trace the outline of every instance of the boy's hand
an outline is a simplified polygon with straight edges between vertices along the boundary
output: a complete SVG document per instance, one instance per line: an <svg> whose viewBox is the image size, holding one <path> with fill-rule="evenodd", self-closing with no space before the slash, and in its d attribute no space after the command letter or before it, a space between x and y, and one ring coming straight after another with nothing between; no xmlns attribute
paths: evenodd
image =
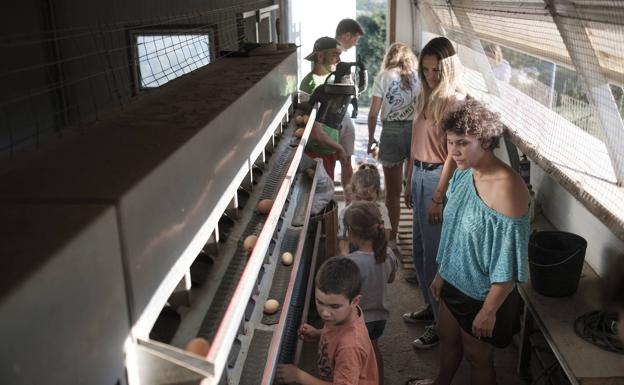
<svg viewBox="0 0 624 385"><path fill-rule="evenodd" d="M291 364L278 364L276 374L277 380L281 383L285 384L292 383L301 382L299 374L300 374L301 370L297 367Z"/></svg>
<svg viewBox="0 0 624 385"><path fill-rule="evenodd" d="M299 338L306 342L314 342L319 340L321 334L321 330L314 327L306 323L300 327L298 334L299 334Z"/></svg>

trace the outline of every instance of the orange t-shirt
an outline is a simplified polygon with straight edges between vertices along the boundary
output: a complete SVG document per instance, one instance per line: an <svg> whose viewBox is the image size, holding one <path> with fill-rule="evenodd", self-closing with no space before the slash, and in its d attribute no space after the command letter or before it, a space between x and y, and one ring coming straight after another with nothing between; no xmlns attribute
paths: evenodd
<svg viewBox="0 0 624 385"><path fill-rule="evenodd" d="M378 377L377 364L373 349L362 314L362 310L358 307L358 318L349 324L333 326L324 326L318 346L318 366L320 377L323 381L328 381L335 385L378 385Z"/></svg>
<svg viewBox="0 0 624 385"><path fill-rule="evenodd" d="M448 155L446 134L442 127L434 124L432 117L425 118L423 114L419 114L413 122L412 133L411 154L413 159L429 163L444 163ZM449 98L444 114L460 107L461 103L465 100L465 95L459 94L455 94Z"/></svg>

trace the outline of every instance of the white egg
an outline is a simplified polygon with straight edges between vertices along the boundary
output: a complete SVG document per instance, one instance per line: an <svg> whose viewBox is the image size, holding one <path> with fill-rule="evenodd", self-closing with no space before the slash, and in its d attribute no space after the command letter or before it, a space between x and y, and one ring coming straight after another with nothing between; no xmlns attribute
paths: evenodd
<svg viewBox="0 0 624 385"><path fill-rule="evenodd" d="M269 299L265 302L264 307L264 312L269 315L272 314L276 313L279 307L279 303L277 300L273 299Z"/></svg>
<svg viewBox="0 0 624 385"><path fill-rule="evenodd" d="M284 252L281 257L281 260L284 265L289 266L293 263L294 258L292 253L288 252Z"/></svg>

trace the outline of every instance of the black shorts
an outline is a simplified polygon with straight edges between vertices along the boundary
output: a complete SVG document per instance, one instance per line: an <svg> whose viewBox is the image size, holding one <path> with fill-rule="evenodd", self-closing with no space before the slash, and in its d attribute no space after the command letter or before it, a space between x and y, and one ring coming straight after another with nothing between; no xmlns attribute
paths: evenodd
<svg viewBox="0 0 624 385"><path fill-rule="evenodd" d="M506 348L511 342L512 338L520 329L520 318L522 310L522 301L516 287L512 290L496 313L496 320L492 336L479 339L498 348ZM441 293L441 298L461 327L465 332L473 336L472 329L472 324L476 316L482 308L484 301L477 300L466 295L448 282L444 281Z"/></svg>

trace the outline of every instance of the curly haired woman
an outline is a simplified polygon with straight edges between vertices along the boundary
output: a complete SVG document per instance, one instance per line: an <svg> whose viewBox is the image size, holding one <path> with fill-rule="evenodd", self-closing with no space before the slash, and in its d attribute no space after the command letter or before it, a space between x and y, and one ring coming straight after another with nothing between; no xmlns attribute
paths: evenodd
<svg viewBox="0 0 624 385"><path fill-rule="evenodd" d="M494 347L502 348L507 346L519 328L520 297L515 288L516 282L523 282L527 280L529 221L529 193L521 176L494 155L493 150L497 147L503 131L498 115L491 112L482 104L473 99L469 99L458 111L451 113L442 125L446 133L449 152L457 166L449 185L437 261L439 268L430 288L432 296L440 302L438 324L440 340L440 365L436 380L409 380L408 385L421 385L425 384L450 385L463 356L471 366L471 384L496 385L496 375L493 363Z"/></svg>

